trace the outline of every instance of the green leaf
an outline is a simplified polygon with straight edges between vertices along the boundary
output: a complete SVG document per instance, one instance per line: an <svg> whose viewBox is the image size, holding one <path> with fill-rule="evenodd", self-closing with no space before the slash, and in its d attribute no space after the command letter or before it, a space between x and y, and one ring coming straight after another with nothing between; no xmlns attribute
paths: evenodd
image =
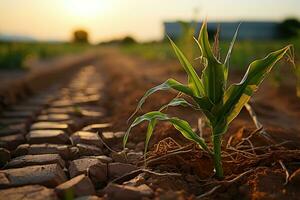
<svg viewBox="0 0 300 200"><path fill-rule="evenodd" d="M223 99L223 96L225 88L225 66L217 60L213 54L209 41L208 36L207 29L207 25L205 21L202 26L199 36L198 41L198 45L201 50L202 54L203 57L206 58L207 62L202 74L202 80L205 93L211 101L215 104L221 104Z"/></svg>
<svg viewBox="0 0 300 200"><path fill-rule="evenodd" d="M192 96L193 96L193 92L192 91L189 87L184 85L173 79L168 79L168 80L161 84L148 90L140 100L135 111L133 113L128 120L130 120L137 112L142 106L147 98L152 94L158 91L168 90L173 89L179 92L181 92L187 95Z"/></svg>
<svg viewBox="0 0 300 200"><path fill-rule="evenodd" d="M123 146L125 147L126 144L130 133L131 129L137 125L145 121L152 123L148 128L146 139L146 142L149 141L153 131L153 129L156 123L157 122L153 120L166 121L167 121L171 123L184 137L197 143L200 147L209 152L210 152L204 140L197 135L186 121L179 119L175 117L169 117L165 114L158 111L154 111L147 113L139 117L137 117L128 129L123 139Z"/></svg>
<svg viewBox="0 0 300 200"><path fill-rule="evenodd" d="M186 72L188 76L189 87L192 89L194 96L199 97L205 96L204 95L204 89L201 80L191 64L189 62L185 56L172 40L169 37L169 39L174 50L182 66Z"/></svg>
<svg viewBox="0 0 300 200"><path fill-rule="evenodd" d="M196 106L188 102L184 99L183 98L179 98L175 97L177 98L172 99L169 103L163 106L158 110L161 111L162 111L167 108L171 106L173 107L180 106L186 107L190 107L196 110L200 110L201 109Z"/></svg>
<svg viewBox="0 0 300 200"><path fill-rule="evenodd" d="M124 136L123 141L123 143L124 149L127 142L131 129L137 125L145 121L150 121L154 119L163 120L168 116L158 111L153 111L145 114L136 118L127 130Z"/></svg>
<svg viewBox="0 0 300 200"><path fill-rule="evenodd" d="M221 117L225 117L226 123L229 124L240 112L243 107L249 100L252 95L257 89L259 85L277 62L285 55L290 48L290 46L281 49L277 51L273 52L268 55L263 59L257 60L251 63L247 71L242 80L239 84L234 84L229 87L225 94L224 99L224 105L219 115Z"/></svg>
<svg viewBox="0 0 300 200"><path fill-rule="evenodd" d="M229 47L227 54L225 58L224 64L225 66L225 80L226 82L228 77L229 61L232 51L233 47L235 43L239 29L239 28L241 24L240 22L238 26L239 27L237 27L234 35Z"/></svg>
<svg viewBox="0 0 300 200"><path fill-rule="evenodd" d="M151 119L148 125L146 136L145 143L144 154L146 154L148 148L149 142L154 130L155 126L157 122L157 120L156 119L152 119L152 121Z"/></svg>

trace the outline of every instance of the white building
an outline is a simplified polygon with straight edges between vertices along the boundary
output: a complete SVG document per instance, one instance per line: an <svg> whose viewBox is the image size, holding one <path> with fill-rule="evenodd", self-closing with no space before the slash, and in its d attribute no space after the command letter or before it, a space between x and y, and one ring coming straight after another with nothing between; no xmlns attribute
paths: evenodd
<svg viewBox="0 0 300 200"><path fill-rule="evenodd" d="M279 37L279 32L278 27L279 23L275 22L265 21L248 21L246 22L242 22L238 33L238 39L243 40L266 40L275 39ZM220 25L220 40L231 40L237 27L240 22L208 22L208 31L210 36L215 34L219 25ZM178 22L164 22L164 30L165 34L175 39L179 37L182 33L182 25ZM197 32L196 36L198 35L202 22L197 22L196 27Z"/></svg>

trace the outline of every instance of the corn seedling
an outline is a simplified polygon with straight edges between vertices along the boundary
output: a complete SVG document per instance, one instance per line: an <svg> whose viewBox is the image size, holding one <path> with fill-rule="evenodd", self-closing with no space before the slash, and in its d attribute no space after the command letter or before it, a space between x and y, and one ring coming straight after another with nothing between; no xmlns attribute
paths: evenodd
<svg viewBox="0 0 300 200"><path fill-rule="evenodd" d="M136 118L128 129L124 137L123 144L125 148L131 129L144 121L148 121L148 127L145 142L145 153L146 153L149 141L153 133L154 128L158 121L165 121L169 122L186 138L198 144L203 150L208 152L213 157L216 176L222 179L223 173L221 158L221 152L222 136L227 130L229 125L232 121L240 112L243 107L249 100L252 95L258 88L260 84L278 61L290 50L291 46L287 46L281 49L268 54L265 58L252 62L249 67L243 78L239 83L233 84L227 87L228 69L228 65L232 49L237 35L237 30L234 36L225 59L222 63L214 54L208 39L207 24L203 23L200 31L199 38L195 40L199 47L201 53L200 57L203 62L205 67L202 72L201 78L196 72L194 68L183 53L170 38L170 42L180 62L188 77L188 84L183 84L173 79L169 79L162 84L148 90L139 102L135 111L131 117L135 115L137 111L141 108L148 96L158 91L172 89L189 97L193 100L193 104L183 98L177 97L157 111L149 112ZM187 121L163 113L163 110L170 106L188 106L203 113L209 122L212 134L212 149L210 149L205 140L195 133Z"/></svg>

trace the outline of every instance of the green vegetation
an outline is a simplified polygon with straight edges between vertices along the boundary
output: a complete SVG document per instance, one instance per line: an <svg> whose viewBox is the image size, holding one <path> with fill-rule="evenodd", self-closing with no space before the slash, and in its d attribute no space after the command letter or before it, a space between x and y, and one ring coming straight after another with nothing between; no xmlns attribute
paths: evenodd
<svg viewBox="0 0 300 200"><path fill-rule="evenodd" d="M280 41L237 41L230 60L230 64L233 69L240 70L245 70L245 66L248 66L252 60L262 57L266 56L266 52L268 52L273 49L277 49L288 44L293 44L294 46L296 58L300 59L296 57L300 55L300 39L290 39L292 40ZM146 59L151 60L162 60L160 61L171 59L175 59L176 56L171 52L173 51L169 48L169 44L167 42L157 43L150 43L129 45L125 45L121 47L123 52L127 53L127 54L139 56ZM227 50L231 42L222 42L221 40L219 44L221 55L226 53L226 48ZM193 48L197 48L195 44Z"/></svg>
<svg viewBox="0 0 300 200"><path fill-rule="evenodd" d="M277 51L270 53L264 58L253 62L249 65L248 69L241 82L227 86L228 78L229 60L237 32L230 46L224 62L217 58L218 52L213 52L208 39L207 27L206 23L203 23L198 40L195 39L201 52L200 59L204 67L201 77L196 73L195 69L186 57L171 39L170 40L175 53L188 77L188 84L183 84L173 79L169 79L163 83L147 91L140 101L135 111L132 116L140 109L147 98L156 91L173 89L193 100L193 104L183 98L177 97L157 111L149 112L135 119L128 129L124 137L123 145L126 145L131 129L144 121L148 121L148 129L146 134L145 151L147 151L147 147L155 126L158 121L165 121L169 122L186 138L198 144L201 148L209 153L213 158L217 178L223 178L223 171L221 159L221 149L222 137L226 132L230 123L240 112L243 107L249 100L260 84L278 61L291 51L291 46L287 46ZM170 117L162 111L169 106L181 106L189 106L194 109L202 112L206 117L211 128L212 136L212 149L210 149L205 140L195 133L187 121L174 117Z"/></svg>
<svg viewBox="0 0 300 200"><path fill-rule="evenodd" d="M62 43L12 43L0 43L0 69L23 69L27 67L25 62L29 59L47 59L66 54L73 53L81 52L85 50L91 46L82 44Z"/></svg>

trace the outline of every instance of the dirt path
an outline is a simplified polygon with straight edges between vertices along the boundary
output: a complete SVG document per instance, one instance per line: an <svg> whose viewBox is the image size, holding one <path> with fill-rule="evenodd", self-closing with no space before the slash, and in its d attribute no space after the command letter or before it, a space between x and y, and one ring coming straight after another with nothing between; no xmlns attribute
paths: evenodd
<svg viewBox="0 0 300 200"><path fill-rule="evenodd" d="M300 116L299 102L291 93L288 87L282 96L269 85L265 85L256 97L253 106L273 143L258 134L252 134L255 128L247 112L243 110L240 116L235 121L225 137L224 148L224 165L226 177L223 182L213 178L212 159L199 149L192 145L167 124L162 123L157 128L150 144L147 166L147 171L143 169L143 151L146 126L142 125L132 131L126 151L122 151L122 138L128 126L126 122L140 98L146 90L164 81L171 73L172 77L184 82L185 76L173 68L179 65L175 62L150 62L123 55L116 48L108 48L99 55L97 60L73 73L65 74L64 81L58 81L48 88L6 108L0 115L0 163L2 167L0 171L0 199L71 199L82 196L86 199L194 199L276 199L297 199L300 174L299 166L300 156L298 150L300 146L300 127L297 120ZM143 108L143 112L157 109L177 95L163 92L152 96ZM199 115L187 109L169 109L168 113L187 119L196 128ZM240 149L249 145L241 139L250 135L249 140L256 150ZM204 136L209 141L209 129L204 127ZM287 170L290 174L288 184L284 186ZM171 152L177 152L174 156Z"/></svg>

